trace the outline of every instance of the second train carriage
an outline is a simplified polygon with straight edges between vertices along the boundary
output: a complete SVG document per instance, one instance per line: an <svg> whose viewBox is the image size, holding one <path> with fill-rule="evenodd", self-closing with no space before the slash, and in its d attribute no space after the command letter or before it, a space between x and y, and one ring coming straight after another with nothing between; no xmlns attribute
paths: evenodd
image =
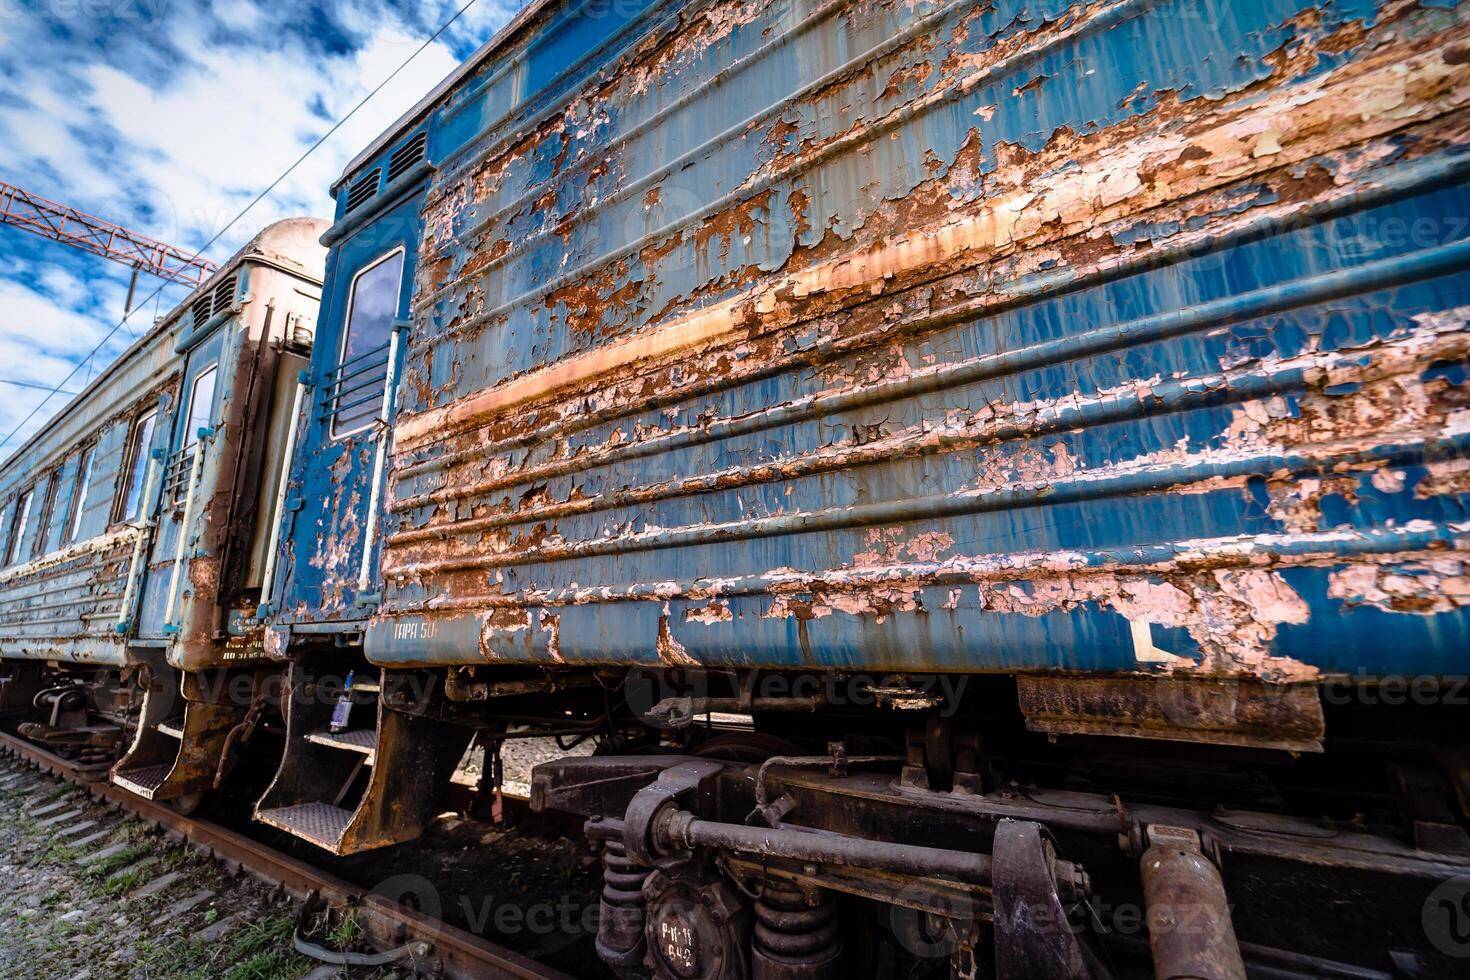
<svg viewBox="0 0 1470 980"><path fill-rule="evenodd" d="M226 739L265 690L256 681L270 675L257 616L278 485L291 439L297 375L308 361L319 302L324 251L317 240L326 224L313 219L289 219L262 231L120 358L7 462L3 478L13 492L4 527L16 543L0 576L0 648L8 676L1 696L8 713L30 715L20 730L45 744L74 747L102 761L127 748L111 775L117 784L150 798L186 803L213 785L227 755Z"/></svg>
<svg viewBox="0 0 1470 980"><path fill-rule="evenodd" d="M176 400L182 359L174 350L173 323L163 322L147 333L6 461L1 471L0 557L0 706L7 722L27 717L30 732L45 743L102 762L110 762L139 709L139 695L117 684L127 664L127 638L118 628L152 504L146 495L146 475L156 442L159 417L169 415Z"/></svg>

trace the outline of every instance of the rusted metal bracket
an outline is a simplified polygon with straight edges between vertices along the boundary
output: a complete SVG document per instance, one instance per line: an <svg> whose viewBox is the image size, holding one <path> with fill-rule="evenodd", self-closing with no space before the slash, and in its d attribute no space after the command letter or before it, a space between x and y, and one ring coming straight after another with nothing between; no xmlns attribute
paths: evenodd
<svg viewBox="0 0 1470 980"><path fill-rule="evenodd" d="M1312 683L1274 684L1250 677L1123 676L1019 676L1016 683L1028 729L1053 735L1115 736L1230 745L1294 752L1321 752L1325 723L1318 688Z"/></svg>
<svg viewBox="0 0 1470 980"><path fill-rule="evenodd" d="M996 972L1000 977L1025 977L1034 980L1071 980L1092 976L1080 945L1070 925L1058 894L1055 872L1056 859L1049 843L1043 839L1039 823L1005 819L997 823L992 861Z"/></svg>

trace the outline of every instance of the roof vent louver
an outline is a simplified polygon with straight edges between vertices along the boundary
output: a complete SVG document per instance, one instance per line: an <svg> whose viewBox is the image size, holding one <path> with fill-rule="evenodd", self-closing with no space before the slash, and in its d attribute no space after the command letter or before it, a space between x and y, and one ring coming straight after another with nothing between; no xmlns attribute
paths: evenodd
<svg viewBox="0 0 1470 980"><path fill-rule="evenodd" d="M345 212L349 213L368 201L377 194L382 169L374 169L357 180L348 191Z"/></svg>
<svg viewBox="0 0 1470 980"><path fill-rule="evenodd" d="M213 311L212 294L207 292L195 299L191 307L193 324L197 328L203 327L210 319Z"/></svg>
<svg viewBox="0 0 1470 980"><path fill-rule="evenodd" d="M215 315L232 309L238 284L238 277L232 275L213 290L213 311Z"/></svg>
<svg viewBox="0 0 1470 980"><path fill-rule="evenodd" d="M427 136L426 132L420 132L393 153L389 161L387 175L387 181L391 183L425 158Z"/></svg>

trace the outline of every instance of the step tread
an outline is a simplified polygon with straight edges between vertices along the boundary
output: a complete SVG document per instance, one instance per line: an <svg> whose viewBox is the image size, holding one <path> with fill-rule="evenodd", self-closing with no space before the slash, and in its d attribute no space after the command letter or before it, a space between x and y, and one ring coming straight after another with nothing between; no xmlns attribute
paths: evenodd
<svg viewBox="0 0 1470 980"><path fill-rule="evenodd" d="M173 767L172 762L113 772L113 783L151 800L154 794L163 784Z"/></svg>
<svg viewBox="0 0 1470 980"><path fill-rule="evenodd" d="M160 733L181 739L183 736L183 722L180 720L174 721L162 722L155 726L156 730Z"/></svg>
<svg viewBox="0 0 1470 980"><path fill-rule="evenodd" d="M370 755L376 752L377 734L375 729L367 728L338 732L322 731L310 733L306 737L307 741L317 744Z"/></svg>
<svg viewBox="0 0 1470 980"><path fill-rule="evenodd" d="M333 848L341 838L353 816L353 811L321 802L312 802L268 810L262 810L257 813L258 820L324 847Z"/></svg>

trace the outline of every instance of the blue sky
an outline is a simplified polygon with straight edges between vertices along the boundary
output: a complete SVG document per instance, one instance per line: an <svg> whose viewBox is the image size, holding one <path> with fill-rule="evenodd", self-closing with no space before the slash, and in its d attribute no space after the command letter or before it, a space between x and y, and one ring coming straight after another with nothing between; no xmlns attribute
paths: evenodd
<svg viewBox="0 0 1470 980"><path fill-rule="evenodd" d="M0 0L0 179L188 249L201 247L339 118L413 53L466 0L378 0L265 3L248 0ZM127 268L0 225L0 380L55 386L122 317L129 276ZM281 217L308 214L330 217L329 186L352 156L418 100L512 16L525 0L477 0L459 21L205 255L217 262L226 258L262 226ZM171 286L130 320L65 386L77 390L188 292ZM46 392L0 383L0 440L44 398ZM56 395L0 450L7 456L68 399ZM145 297L158 283L144 276L138 294Z"/></svg>

